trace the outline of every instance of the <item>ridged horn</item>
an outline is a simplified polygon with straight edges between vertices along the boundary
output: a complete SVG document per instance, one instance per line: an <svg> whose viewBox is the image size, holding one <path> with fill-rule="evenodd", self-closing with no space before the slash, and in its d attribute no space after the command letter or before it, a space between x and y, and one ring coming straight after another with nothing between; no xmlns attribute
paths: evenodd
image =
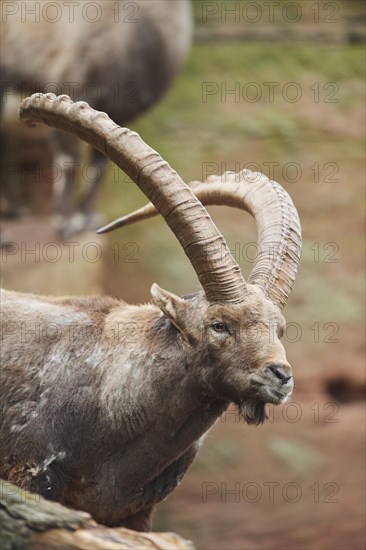
<svg viewBox="0 0 366 550"><path fill-rule="evenodd" d="M209 301L218 302L241 303L244 299L246 285L239 268L229 250L223 237L216 227L208 213L186 184L161 156L144 142L138 134L126 128L121 128L110 119L107 114L96 111L84 102L74 103L67 95L57 96L53 94L34 94L22 102L20 109L20 116L23 121L29 124L40 122L75 135L103 153L117 165L135 182L157 209L181 244L195 271Z"/></svg>
<svg viewBox="0 0 366 550"><path fill-rule="evenodd" d="M195 194L204 205L224 205L239 208L248 212L255 218L258 231L258 253L249 279L250 283L259 285L270 299L282 309L285 305L294 283L301 255L301 229L298 214L289 195L277 182L269 180L265 175L244 169L241 173L227 172L220 176L212 176L204 183L194 181L190 185ZM149 204L105 226L98 232L105 232L155 216L157 212L152 204Z"/></svg>

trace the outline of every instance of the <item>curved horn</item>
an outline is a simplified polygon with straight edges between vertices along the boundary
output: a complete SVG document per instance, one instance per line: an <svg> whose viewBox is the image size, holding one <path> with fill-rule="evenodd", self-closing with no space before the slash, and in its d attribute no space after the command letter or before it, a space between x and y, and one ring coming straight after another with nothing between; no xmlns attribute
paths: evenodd
<svg viewBox="0 0 366 550"><path fill-rule="evenodd" d="M182 246L194 269L209 301L237 303L243 302L246 286L238 265L232 256L223 237L216 227L208 213L193 193L173 169L162 159L160 155L146 144L138 134L126 128L121 128L110 119L107 114L96 111L84 102L74 103L68 96L62 95L57 97L53 94L34 94L22 102L20 110L20 118L27 123L43 122L48 125L74 134L102 152L122 169L139 187L162 215Z"/></svg>
<svg viewBox="0 0 366 550"><path fill-rule="evenodd" d="M247 170L237 173L227 172L221 176L210 176L206 183L192 182L191 186L195 194L204 205L225 205L239 208L247 211L255 218L258 230L258 240L259 250L249 279L250 283L259 285L273 302L281 308L283 308L292 289L301 256L301 229L298 214L288 193L277 183L268 179L265 175ZM99 232L106 232L116 228L155 216L157 212L152 203L103 227Z"/></svg>

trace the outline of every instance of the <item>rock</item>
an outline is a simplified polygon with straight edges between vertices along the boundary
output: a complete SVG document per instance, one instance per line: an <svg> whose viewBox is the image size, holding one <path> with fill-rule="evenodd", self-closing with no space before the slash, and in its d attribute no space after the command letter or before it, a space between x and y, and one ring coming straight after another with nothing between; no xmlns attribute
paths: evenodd
<svg viewBox="0 0 366 550"><path fill-rule="evenodd" d="M48 501L38 495L29 493L6 481L0 480L0 546L2 550L90 550L117 550L134 549L143 550L147 549L164 550L194 550L193 544L173 533L142 533L123 528L110 528L97 524L88 513L70 509L54 502Z"/></svg>

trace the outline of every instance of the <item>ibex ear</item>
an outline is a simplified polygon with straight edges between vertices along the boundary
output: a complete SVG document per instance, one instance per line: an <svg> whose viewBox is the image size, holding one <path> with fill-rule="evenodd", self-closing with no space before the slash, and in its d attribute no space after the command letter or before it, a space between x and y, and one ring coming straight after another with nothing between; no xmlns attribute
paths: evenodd
<svg viewBox="0 0 366 550"><path fill-rule="evenodd" d="M154 283L151 288L151 294L153 299L155 303L174 325L180 332L184 332L185 328L183 319L187 304L184 300L174 294L167 291L161 288L156 284Z"/></svg>

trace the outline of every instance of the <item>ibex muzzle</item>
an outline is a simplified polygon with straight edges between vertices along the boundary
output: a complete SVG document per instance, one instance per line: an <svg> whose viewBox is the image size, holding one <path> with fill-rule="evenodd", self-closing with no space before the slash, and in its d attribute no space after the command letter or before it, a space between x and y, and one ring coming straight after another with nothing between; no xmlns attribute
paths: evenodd
<svg viewBox="0 0 366 550"><path fill-rule="evenodd" d="M153 303L135 307L111 298L52 298L2 291L2 301L4 326L1 401L2 412L0 455L2 475L24 487L69 505L89 511L97 521L141 530L149 528L152 509L178 484L195 455L202 437L232 401L247 422L257 424L265 419L265 403L282 404L292 392L292 375L280 340L286 323L281 313L293 285L300 257L301 243L299 219L290 198L280 185L259 174L246 171L193 184L193 192L159 155L144 143L137 134L114 124L105 114L96 112L85 103L74 103L66 96L36 94L22 103L21 117L31 123L42 121L59 129L73 133L103 152L127 173L153 203L143 210L143 218L159 211L180 242L202 285L202 291L184 298L153 285L151 289ZM255 218L258 228L259 251L248 283L243 279L240 269L203 204L226 204L248 210ZM19 327L28 324L41 327L54 323L61 327L56 341L22 342ZM135 329L131 338L121 337L118 328L132 323ZM140 212L118 221L116 225L139 219ZM71 339L68 327L71 323L76 328Z"/></svg>

